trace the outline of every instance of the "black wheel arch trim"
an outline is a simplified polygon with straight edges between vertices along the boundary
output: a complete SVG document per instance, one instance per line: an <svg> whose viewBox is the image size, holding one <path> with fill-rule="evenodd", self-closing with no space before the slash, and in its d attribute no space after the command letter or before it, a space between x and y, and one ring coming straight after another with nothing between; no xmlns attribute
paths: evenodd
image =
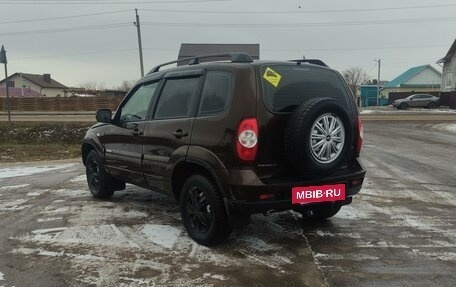
<svg viewBox="0 0 456 287"><path fill-rule="evenodd" d="M104 149L101 145L99 141L97 139L89 138L85 138L82 142L81 149L81 153L82 161L84 165L86 164L86 160L88 155L91 150L95 150L100 155L103 160L103 162L105 161L104 156Z"/></svg>
<svg viewBox="0 0 456 287"><path fill-rule="evenodd" d="M185 163L189 164L193 164L198 166L205 170L211 177L218 188L224 197L228 195L228 187L221 184L221 182L228 182L229 176L228 172L224 165L216 155L207 149L202 147L194 146L189 147L186 157L181 157L168 165L165 173L165 177L170 185L168 189L173 190L172 183L172 179L175 171L178 166ZM212 160L208 160L209 157Z"/></svg>

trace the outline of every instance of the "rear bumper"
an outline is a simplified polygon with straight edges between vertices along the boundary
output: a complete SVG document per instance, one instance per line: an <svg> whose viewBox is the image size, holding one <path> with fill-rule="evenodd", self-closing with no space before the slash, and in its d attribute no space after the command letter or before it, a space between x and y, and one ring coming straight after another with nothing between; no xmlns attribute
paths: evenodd
<svg viewBox="0 0 456 287"><path fill-rule="evenodd" d="M351 168L339 171L329 176L314 180L300 181L262 182L259 180L252 179L251 171L247 171L237 172L234 180L242 183L238 185L232 184L228 195L224 200L228 208L243 213L261 213L271 211L280 211L296 209L301 205L291 203L291 188L298 186L302 186L336 184L342 183L346 185L346 199L339 202L343 205L351 203L351 198L361 190L366 171L361 161L357 159L356 164ZM246 173L243 178L242 173ZM267 197L266 200L261 198Z"/></svg>

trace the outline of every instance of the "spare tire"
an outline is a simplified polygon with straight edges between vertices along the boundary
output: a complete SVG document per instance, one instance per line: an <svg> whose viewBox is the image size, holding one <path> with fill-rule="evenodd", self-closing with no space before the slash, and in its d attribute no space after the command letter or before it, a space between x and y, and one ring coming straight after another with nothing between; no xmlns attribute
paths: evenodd
<svg viewBox="0 0 456 287"><path fill-rule="evenodd" d="M285 152L290 163L300 175L319 174L327 174L335 171L342 165L353 144L353 128L349 117L345 108L331 98L314 98L301 104L292 114L287 124L284 134L284 142Z"/></svg>

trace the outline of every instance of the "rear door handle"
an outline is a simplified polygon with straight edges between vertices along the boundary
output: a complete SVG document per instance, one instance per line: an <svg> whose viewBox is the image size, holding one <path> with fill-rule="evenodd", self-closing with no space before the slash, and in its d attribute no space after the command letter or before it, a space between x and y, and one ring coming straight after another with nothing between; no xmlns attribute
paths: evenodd
<svg viewBox="0 0 456 287"><path fill-rule="evenodd" d="M136 137L137 136L143 135L143 132L138 130L139 129L134 129L131 133L132 135Z"/></svg>
<svg viewBox="0 0 456 287"><path fill-rule="evenodd" d="M176 130L176 131L172 133L176 138L180 139L180 138L188 136L188 133L184 133L182 129L180 129Z"/></svg>

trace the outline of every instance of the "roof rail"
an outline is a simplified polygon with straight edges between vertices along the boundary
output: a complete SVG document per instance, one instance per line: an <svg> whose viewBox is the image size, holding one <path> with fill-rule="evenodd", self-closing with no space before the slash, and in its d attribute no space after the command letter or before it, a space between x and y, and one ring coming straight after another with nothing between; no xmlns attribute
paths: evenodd
<svg viewBox="0 0 456 287"><path fill-rule="evenodd" d="M230 59L232 63L248 63L253 62L253 60L250 56L250 55L246 53L237 52L235 53L213 54L203 55L181 59L164 63L154 67L153 69L148 72L148 74L154 73L159 71L161 67L176 63L184 62L188 62L188 65L193 65L198 64L200 63L200 59L213 58L223 58Z"/></svg>
<svg viewBox="0 0 456 287"><path fill-rule="evenodd" d="M301 59L297 60L290 60L290 61L295 62L299 65L302 63L307 63L321 66L330 67L327 64L322 61L318 59Z"/></svg>

